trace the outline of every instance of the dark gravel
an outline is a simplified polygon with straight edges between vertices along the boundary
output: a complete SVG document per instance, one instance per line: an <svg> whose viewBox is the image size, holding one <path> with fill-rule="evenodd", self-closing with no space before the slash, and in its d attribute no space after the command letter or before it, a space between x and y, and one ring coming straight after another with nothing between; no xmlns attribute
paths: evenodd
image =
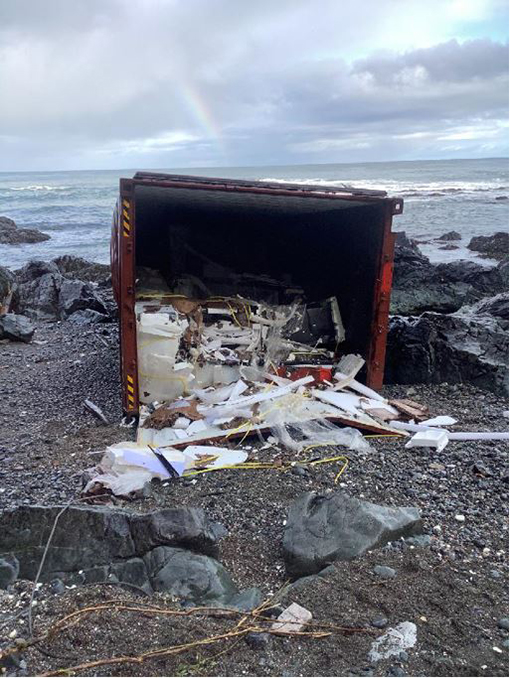
<svg viewBox="0 0 510 678"><path fill-rule="evenodd" d="M106 675L386 675L397 668L411 675L508 675L508 654L503 644L509 632L497 624L508 615L508 478L507 445L500 442L451 442L443 452L417 448L407 451L399 438L372 438L373 451L365 456L347 452L350 462L338 485L354 495L381 504L419 506L431 545L419 546L400 541L350 563L340 563L326 580L317 580L295 592L295 600L312 611L314 619L367 628L371 635L334 636L320 640L272 638L258 648L243 641L215 660L211 657L228 646L194 651L171 660L102 668ZM111 324L80 329L67 322L38 326L33 344L0 343L0 509L26 503L63 503L80 493L82 472L97 461L106 444L134 438L134 429L121 428L117 327ZM304 491L334 492L338 464L324 464L290 473L275 470L223 471L201 475L193 480L153 484L149 497L133 502L115 500L115 504L141 511L176 505L200 506L229 529L229 534L222 542L220 557L240 587L258 586L268 595L277 591L286 580L280 547L286 513L291 501ZM11 667L7 672L30 675L93 658L151 647L218 631L219 620L204 620L187 626L185 634L176 622L154 623L142 617L110 613L89 619L42 649L60 658L56 659L34 649L21 654L27 668ZM386 395L410 397L430 406L431 415L448 414L460 420L456 430L505 430L508 422L501 414L509 406L502 398L465 386L443 384L438 386L386 387ZM372 622L379 617L387 618L389 627L406 620L418 624L418 642L403 661L387 660L371 667L366 657L374 636L384 632ZM46 584L41 590L40 629L66 611L106 598L136 599L135 594L105 587L74 589L56 597ZM0 593L0 611L20 609L27 584L19 582L14 593ZM105 426L82 407L86 397L99 406L112 424ZM13 631L26 638L26 621L23 616L0 629L0 639ZM252 456L267 460L278 455L274 450L257 451L258 442L251 440ZM373 573L376 565L393 568L398 576L385 580Z"/></svg>

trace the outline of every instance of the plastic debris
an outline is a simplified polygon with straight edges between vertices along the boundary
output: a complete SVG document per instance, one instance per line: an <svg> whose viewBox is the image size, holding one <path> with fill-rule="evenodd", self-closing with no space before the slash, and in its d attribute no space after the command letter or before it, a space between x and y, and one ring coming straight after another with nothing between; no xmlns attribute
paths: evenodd
<svg viewBox="0 0 510 678"><path fill-rule="evenodd" d="M428 447L436 449L439 452L443 450L449 442L448 434L446 431L429 430L425 431L419 431L413 435L413 436L405 445L406 448L421 447Z"/></svg>
<svg viewBox="0 0 510 678"><path fill-rule="evenodd" d="M370 661L374 662L394 656L398 656L401 652L413 647L416 643L417 639L417 626L412 622L406 621L398 624L396 627L389 629L382 635L374 641L369 652L368 657Z"/></svg>
<svg viewBox="0 0 510 678"><path fill-rule="evenodd" d="M443 416L438 416L421 422L422 425L427 426L447 426L456 424L457 420L449 416Z"/></svg>
<svg viewBox="0 0 510 678"><path fill-rule="evenodd" d="M393 429L401 431L433 431L446 433L449 440L508 440L510 437L509 432L449 432L439 428L435 429L424 425L397 421L392 419L389 423Z"/></svg>
<svg viewBox="0 0 510 678"><path fill-rule="evenodd" d="M95 417L102 421L106 425L110 424L108 420L103 413L102 410L91 401L87 399L84 402L85 408L91 412Z"/></svg>

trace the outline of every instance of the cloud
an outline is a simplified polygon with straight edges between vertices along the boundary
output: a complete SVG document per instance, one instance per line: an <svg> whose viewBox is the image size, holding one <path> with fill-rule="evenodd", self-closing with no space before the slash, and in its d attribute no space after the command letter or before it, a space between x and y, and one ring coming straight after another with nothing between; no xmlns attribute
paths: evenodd
<svg viewBox="0 0 510 678"><path fill-rule="evenodd" d="M488 147L498 154L506 153L505 126L507 115L508 47L485 35L458 41L456 33L476 33L476 26L500 25L507 8L498 0L366 0L362 3L340 3L335 0L289 0L236 3L232 0L72 0L45 0L3 0L0 4L0 131L0 169L91 167L169 167L207 165L239 165L322 161L378 160L393 157L430 157L447 153L444 143L456 143L455 153L487 154Z"/></svg>

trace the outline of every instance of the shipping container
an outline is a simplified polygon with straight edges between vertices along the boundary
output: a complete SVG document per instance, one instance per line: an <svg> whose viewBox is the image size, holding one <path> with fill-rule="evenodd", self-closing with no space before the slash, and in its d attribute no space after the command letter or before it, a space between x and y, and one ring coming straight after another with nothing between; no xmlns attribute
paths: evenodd
<svg viewBox="0 0 510 678"><path fill-rule="evenodd" d="M114 214L111 244L112 280L119 313L123 410L130 415L137 415L141 403L164 397L166 380L175 378L162 368L168 348L160 335L151 334L151 323L143 325L144 312L155 312L154 323L162 307L178 306L182 314L196 308L196 300L208 301L209 312L221 314L226 306L240 328L252 311L243 300L248 299L281 308L294 304L297 297L306 311L307 331L302 324L294 332L293 339L301 341L320 331L325 351L336 358L347 353L357 353L367 361L361 379L374 390L382 387L393 264L394 236L391 230L393 216L402 213L404 202L383 192L346 187L328 187L139 172L132 178L120 179L120 194ZM329 374L326 360L298 360L294 354L282 367L300 377L313 363L318 373ZM336 341L327 328L321 330L326 307L338 331L337 320L343 325L341 341ZM186 383L179 394L186 394Z"/></svg>

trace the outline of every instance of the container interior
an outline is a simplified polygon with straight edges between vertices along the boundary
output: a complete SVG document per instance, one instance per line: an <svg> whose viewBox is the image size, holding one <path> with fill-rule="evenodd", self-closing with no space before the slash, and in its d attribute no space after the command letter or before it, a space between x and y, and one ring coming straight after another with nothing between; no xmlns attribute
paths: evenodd
<svg viewBox="0 0 510 678"><path fill-rule="evenodd" d="M141 185L135 188L137 277L142 267L158 271L173 292L200 299L216 296L240 296L276 304L290 303L297 297L313 303L332 297L337 297L346 337L340 351L360 353L365 359L371 338L375 283L379 268L384 227L384 205L350 200L242 193L184 188L167 188Z"/></svg>

